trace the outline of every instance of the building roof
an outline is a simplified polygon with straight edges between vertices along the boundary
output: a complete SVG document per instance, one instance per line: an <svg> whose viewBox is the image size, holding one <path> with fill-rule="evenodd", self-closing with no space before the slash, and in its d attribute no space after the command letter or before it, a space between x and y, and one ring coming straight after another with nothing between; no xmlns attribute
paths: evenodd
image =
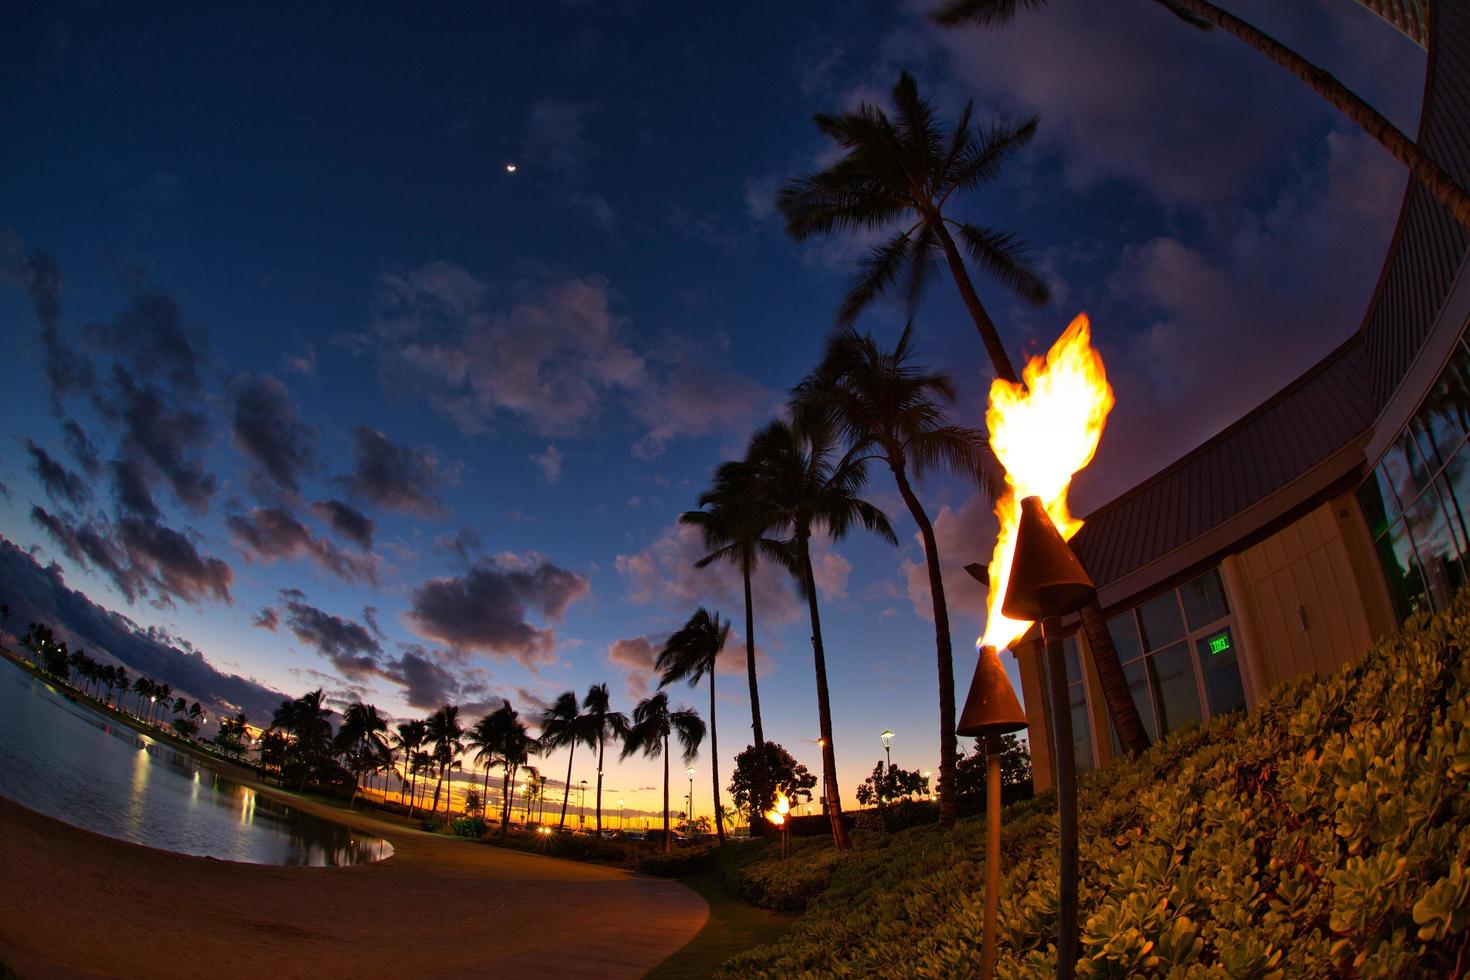
<svg viewBox="0 0 1470 980"><path fill-rule="evenodd" d="M1163 558L1222 545L1217 539L1228 531L1236 542L1282 516L1280 507L1254 507L1274 494L1301 485L1318 494L1362 465L1361 454L1341 453L1367 431L1409 372L1464 266L1470 234L1416 182L1409 181L1397 226L1378 284L1358 331L1344 344L1250 413L1176 462L1090 514L1072 544L1101 591L1112 584L1130 594L1158 585L1163 579L1182 570L1182 562ZM1470 4L1433 4L1426 86L1418 139L1454 177L1470 185L1470 27ZM1329 463L1343 472L1322 474L1322 466ZM1301 494L1280 493L1298 503Z"/></svg>

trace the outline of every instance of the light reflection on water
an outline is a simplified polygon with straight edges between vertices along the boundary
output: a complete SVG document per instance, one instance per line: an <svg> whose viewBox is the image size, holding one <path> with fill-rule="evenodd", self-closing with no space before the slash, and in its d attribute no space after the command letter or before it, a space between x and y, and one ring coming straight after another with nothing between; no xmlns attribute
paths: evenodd
<svg viewBox="0 0 1470 980"><path fill-rule="evenodd" d="M304 813L223 776L205 764L76 703L6 660L0 664L0 794L39 812L104 835L170 851L249 863L291 865L347 865L380 860L393 854L389 842Z"/></svg>

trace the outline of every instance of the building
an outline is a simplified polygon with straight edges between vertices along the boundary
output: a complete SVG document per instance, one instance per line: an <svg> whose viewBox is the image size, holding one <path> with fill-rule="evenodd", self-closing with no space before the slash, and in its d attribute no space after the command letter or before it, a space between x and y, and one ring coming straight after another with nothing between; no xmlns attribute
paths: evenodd
<svg viewBox="0 0 1470 980"><path fill-rule="evenodd" d="M1277 683L1296 674L1339 670L1415 611L1440 608L1466 580L1470 565L1470 297L1470 233L1411 180L1375 293L1355 334L1294 382L1186 456L1091 514L1072 544L1094 581L1136 703L1151 737L1256 703ZM1418 11L1426 19L1428 62L1418 141L1459 181L1470 185L1470 3L1369 3L1370 7ZM1066 643L1075 755L1079 769L1101 765L1117 751L1101 686L1076 623ZM1015 650L1034 737L1047 730L1043 656L1033 634ZM1045 751L1033 752L1036 784L1050 786L1052 767Z"/></svg>

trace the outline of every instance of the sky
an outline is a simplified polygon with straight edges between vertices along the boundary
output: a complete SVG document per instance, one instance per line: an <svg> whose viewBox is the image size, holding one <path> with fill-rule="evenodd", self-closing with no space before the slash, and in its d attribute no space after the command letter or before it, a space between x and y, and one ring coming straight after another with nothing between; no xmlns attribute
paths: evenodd
<svg viewBox="0 0 1470 980"><path fill-rule="evenodd" d="M86 645L216 706L241 706L260 723L282 696L322 687L338 708L359 697L400 720L455 702L471 720L506 699L531 719L558 693L606 681L624 712L657 686L650 663L664 640L702 603L737 623L716 681L721 781L750 737L740 582L728 569L694 570L701 543L676 519L816 362L866 239L789 240L773 203L782 182L835 159L810 116L885 98L904 68L950 119L970 100L984 122L1040 116L1038 136L995 183L958 202L957 214L1023 237L1053 296L1034 308L979 273L976 282L1013 355L1043 352L1077 312L1088 312L1118 400L1095 461L1073 487L1080 514L1151 475L1287 383L1358 328L1390 239L1405 184L1402 168L1314 95L1233 38L1195 33L1146 0L1061 0L1001 31L939 31L916 3L830 3L670 8L637 0L434 8L367 4L349 20L328 11L50 4L12 11L0 42L0 318L9 353L0 367L7 436L0 444L0 587L19 619L46 618ZM818 544L816 566L844 802L882 754L877 733L892 729L894 765L937 768L937 683L927 581L915 528L885 473L873 473L870 496L894 520L899 548L862 535ZM1230 7L1318 61L1412 133L1424 84L1424 52L1354 2L1233 0ZM785 579L764 568L755 586L764 730L815 771L820 767L808 620ZM961 569L993 547L989 504L960 480L936 477L920 487L944 557L960 698L968 687L983 595ZM937 278L917 313L920 358L956 380L955 419L980 426L991 372L951 281ZM630 813L656 811L660 763L635 758L608 768L606 800L627 799ZM891 344L906 320L901 303L880 302L859 325ZM709 745L697 761L696 813L708 812ZM561 752L541 761L558 798L567 760ZM672 692L708 717L707 689ZM596 778L585 750L570 781Z"/></svg>

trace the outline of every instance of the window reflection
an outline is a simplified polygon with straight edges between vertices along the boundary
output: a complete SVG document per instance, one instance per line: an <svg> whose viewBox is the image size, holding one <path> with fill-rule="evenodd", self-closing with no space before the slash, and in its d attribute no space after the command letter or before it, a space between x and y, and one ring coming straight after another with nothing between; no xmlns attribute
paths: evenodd
<svg viewBox="0 0 1470 980"><path fill-rule="evenodd" d="M1218 570L1212 570L1181 587L1180 594L1184 607L1187 624L1191 630L1201 629L1225 617L1229 612Z"/></svg>
<svg viewBox="0 0 1470 980"><path fill-rule="evenodd" d="M1152 654L1147 659L1155 707L1164 732L1173 732L1188 724L1200 722L1202 715L1193 668L1187 643L1178 643Z"/></svg>
<svg viewBox="0 0 1470 980"><path fill-rule="evenodd" d="M1176 593L1172 591L1139 607L1139 617L1145 649L1157 650L1182 638L1185 632L1184 623Z"/></svg>
<svg viewBox="0 0 1470 980"><path fill-rule="evenodd" d="M1232 631L1227 627L1197 640L1197 655L1204 671L1204 681L1209 710L1212 717L1243 708L1246 702Z"/></svg>

